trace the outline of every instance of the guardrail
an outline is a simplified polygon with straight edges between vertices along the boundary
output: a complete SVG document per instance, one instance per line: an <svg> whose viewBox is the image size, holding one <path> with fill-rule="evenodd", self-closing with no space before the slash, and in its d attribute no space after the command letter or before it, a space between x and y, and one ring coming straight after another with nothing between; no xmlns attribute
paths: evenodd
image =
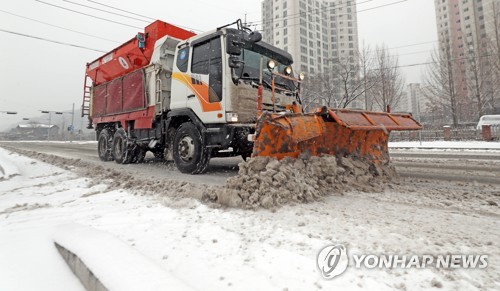
<svg viewBox="0 0 500 291"><path fill-rule="evenodd" d="M445 140L452 141L475 141L473 140L482 141L500 141L500 127L491 127L491 134L490 136L482 130L472 129L454 129L450 127L445 127L442 129L424 129L420 131L397 131L391 132L390 139L391 142L404 141L441 141Z"/></svg>

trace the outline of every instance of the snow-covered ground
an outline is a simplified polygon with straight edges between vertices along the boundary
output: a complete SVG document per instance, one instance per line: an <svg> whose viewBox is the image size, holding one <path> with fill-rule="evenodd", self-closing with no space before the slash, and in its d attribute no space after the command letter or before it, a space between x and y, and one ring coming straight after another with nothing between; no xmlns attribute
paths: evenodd
<svg viewBox="0 0 500 291"><path fill-rule="evenodd" d="M263 210L253 211L220 208L204 204L193 198L173 198L162 193L154 194L111 187L112 181L94 181L89 178L79 176L78 171L66 170L0 149L0 165L15 174L0 179L0 290L84 290L55 248L53 242L54 235L61 225L77 223L110 233L155 262L167 273L197 290L428 290L435 287L444 290L487 290L500 289L499 245L500 237L498 199L500 192L493 186L476 187L464 184L434 188L435 182L419 187L418 182L381 193L364 193L354 192L330 196L322 202L282 207L274 211ZM353 268L353 262L344 274L330 281L323 280L316 266L316 255L326 244L345 244L351 254L436 254L457 253L490 255L488 269L476 270L414 269L370 270Z"/></svg>
<svg viewBox="0 0 500 291"><path fill-rule="evenodd" d="M480 150L489 149L500 150L500 142L471 141L437 141L423 142L415 141L409 142L389 142L389 148L404 148L427 149L455 149Z"/></svg>

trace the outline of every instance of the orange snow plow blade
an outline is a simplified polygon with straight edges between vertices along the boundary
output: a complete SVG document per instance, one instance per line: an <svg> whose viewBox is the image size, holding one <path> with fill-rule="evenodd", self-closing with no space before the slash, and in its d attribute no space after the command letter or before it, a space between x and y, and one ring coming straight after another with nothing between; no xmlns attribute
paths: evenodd
<svg viewBox="0 0 500 291"><path fill-rule="evenodd" d="M252 157L265 156L281 159L285 157L296 158L302 153L314 156L329 155L356 157L378 163L385 164L389 162L388 142L390 130L421 130L421 125L408 114L397 114L339 109L329 109L325 107L314 113L306 114L289 113L285 114L264 114L258 119Z"/></svg>

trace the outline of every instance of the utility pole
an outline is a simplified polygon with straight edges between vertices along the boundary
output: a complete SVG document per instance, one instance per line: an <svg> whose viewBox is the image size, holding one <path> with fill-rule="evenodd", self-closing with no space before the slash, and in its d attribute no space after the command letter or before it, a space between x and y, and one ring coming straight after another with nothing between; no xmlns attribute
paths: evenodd
<svg viewBox="0 0 500 291"><path fill-rule="evenodd" d="M47 138L48 142L50 139L51 123L51 119L52 113L55 113L57 115L62 115L63 113L64 112L50 111L40 111L42 112L40 113L49 114L49 123L47 131Z"/></svg>
<svg viewBox="0 0 500 291"><path fill-rule="evenodd" d="M82 141L83 131L83 121L84 119L82 115L81 119L80 134L80 141ZM81 109L83 113L83 104L81 108Z"/></svg>
<svg viewBox="0 0 500 291"><path fill-rule="evenodd" d="M75 107L75 103L73 103L72 108L72 120L70 128L70 141L72 144L73 140L74 126L74 121Z"/></svg>

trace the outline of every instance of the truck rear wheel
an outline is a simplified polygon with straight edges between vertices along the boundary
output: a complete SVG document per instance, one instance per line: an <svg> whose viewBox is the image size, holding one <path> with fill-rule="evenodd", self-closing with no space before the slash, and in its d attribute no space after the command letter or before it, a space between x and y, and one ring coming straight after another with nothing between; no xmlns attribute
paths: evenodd
<svg viewBox="0 0 500 291"><path fill-rule="evenodd" d="M203 144L201 134L194 124L190 123L184 123L176 131L173 144L173 156L176 166L182 173L195 174L203 173L207 168L210 158L210 152Z"/></svg>
<svg viewBox="0 0 500 291"><path fill-rule="evenodd" d="M99 158L103 161L111 161L114 159L112 151L112 146L113 138L111 133L107 129L103 129L100 133L99 135L98 142L98 154Z"/></svg>
<svg viewBox="0 0 500 291"><path fill-rule="evenodd" d="M115 160L118 164L127 164L131 162L133 156L130 150L129 149L129 144L127 136L127 134L123 128L119 128L116 132L113 138L113 153Z"/></svg>

